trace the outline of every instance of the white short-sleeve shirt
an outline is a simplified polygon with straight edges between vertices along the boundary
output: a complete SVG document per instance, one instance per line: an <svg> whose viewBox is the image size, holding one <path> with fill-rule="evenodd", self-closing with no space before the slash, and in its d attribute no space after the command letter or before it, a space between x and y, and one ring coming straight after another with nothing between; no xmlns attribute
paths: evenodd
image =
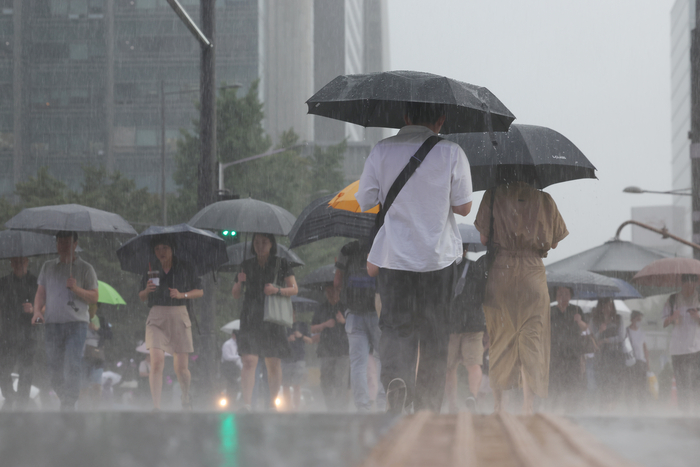
<svg viewBox="0 0 700 467"><path fill-rule="evenodd" d="M681 320L679 324L674 324L671 333L669 352L672 355L682 355L700 352L700 327L687 311L690 308L700 309L700 301L698 297L698 293L696 290L691 297L686 298L680 293L675 294L675 302L673 308L680 311ZM664 320L674 313L668 300L663 308L662 315Z"/></svg>
<svg viewBox="0 0 700 467"><path fill-rule="evenodd" d="M368 257L369 262L382 268L419 272L427 272L443 269L462 257L462 243L451 206L459 206L472 201L472 184L469 163L461 147L450 141L442 140L434 147L404 186L387 212L384 224L377 234ZM379 203L384 203L387 194L396 178L426 139L435 133L425 127L412 124L401 129L396 136L382 140L375 146L366 160L356 197L362 209L367 210Z"/></svg>

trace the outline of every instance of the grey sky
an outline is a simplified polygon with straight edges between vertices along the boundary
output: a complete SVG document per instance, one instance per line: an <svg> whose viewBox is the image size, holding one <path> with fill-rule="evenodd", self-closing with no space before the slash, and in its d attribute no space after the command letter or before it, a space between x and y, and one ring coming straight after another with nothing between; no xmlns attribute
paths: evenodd
<svg viewBox="0 0 700 467"><path fill-rule="evenodd" d="M670 204L671 198L665 195L634 195L621 193L624 187L634 185L653 190L671 190L670 94L670 13L674 0L488 0L388 0L391 69L412 69L440 74L489 88L517 117L516 122L546 126L559 131L580 148L598 169L598 180L583 180L550 186L546 189L555 199L571 233L548 257L547 264L598 245L613 237L618 225L631 218L630 207ZM472 224L481 196L478 192L472 213L465 220ZM629 227L623 231L622 239L630 239Z"/></svg>

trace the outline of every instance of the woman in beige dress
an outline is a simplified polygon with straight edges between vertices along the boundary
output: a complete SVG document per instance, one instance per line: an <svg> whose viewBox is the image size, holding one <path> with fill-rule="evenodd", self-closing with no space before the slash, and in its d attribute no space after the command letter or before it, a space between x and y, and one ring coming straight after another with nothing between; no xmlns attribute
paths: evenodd
<svg viewBox="0 0 700 467"><path fill-rule="evenodd" d="M481 203L475 222L483 244L487 243L490 229L491 197L495 190L493 234L496 257L489 274L484 302L487 329L490 339L489 362L489 379L495 398L495 411L503 410L503 391L522 386L524 395L523 412L530 415L533 411L533 395L546 397L548 388L550 340L550 308L545 269L542 260L568 233L566 226L551 196L523 182L513 182L500 185L486 192Z"/></svg>
<svg viewBox="0 0 700 467"><path fill-rule="evenodd" d="M140 301L148 303L150 310L146 323L146 345L149 350L151 367L149 381L155 411L160 410L165 352L172 354L174 358L174 367L181 390L183 409L189 410L193 407L189 396L190 374L188 367L189 353L193 352L191 325L186 305L188 300L203 297L203 291L200 278L196 276L193 267L187 263L178 259L173 253L173 244L170 237L160 236L150 241L160 265L156 265L157 278L149 278L146 273L142 280L142 289L139 293Z"/></svg>

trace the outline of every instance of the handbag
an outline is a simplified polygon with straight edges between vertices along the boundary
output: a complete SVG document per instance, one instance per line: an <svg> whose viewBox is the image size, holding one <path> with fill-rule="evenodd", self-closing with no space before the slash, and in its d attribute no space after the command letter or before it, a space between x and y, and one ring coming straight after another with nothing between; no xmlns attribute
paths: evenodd
<svg viewBox="0 0 700 467"><path fill-rule="evenodd" d="M630 367L634 366L636 362L636 358L635 358L633 349L629 335L629 329L627 329L626 336L622 344L622 349L624 354L626 367Z"/></svg>
<svg viewBox="0 0 700 467"><path fill-rule="evenodd" d="M101 363L105 361L104 351L102 348L85 344L84 358L91 363Z"/></svg>
<svg viewBox="0 0 700 467"><path fill-rule="evenodd" d="M380 203L380 209L375 218L375 221L369 235L369 244L371 245L378 232L384 224L386 213L405 184L435 145L444 138L433 135L426 139L396 178L387 194L383 204Z"/></svg>
<svg viewBox="0 0 700 467"><path fill-rule="evenodd" d="M281 295L266 295L264 303L264 321L289 327L292 327L293 323L293 310L291 298ZM274 276L274 280L276 283L281 260L281 259L277 256ZM273 284L279 286L279 285L273 282Z"/></svg>

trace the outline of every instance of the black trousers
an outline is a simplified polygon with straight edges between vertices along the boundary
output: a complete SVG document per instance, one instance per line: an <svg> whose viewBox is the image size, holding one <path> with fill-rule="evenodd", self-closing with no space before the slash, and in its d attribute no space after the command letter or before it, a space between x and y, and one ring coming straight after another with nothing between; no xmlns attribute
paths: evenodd
<svg viewBox="0 0 700 467"><path fill-rule="evenodd" d="M700 352L680 355L672 355L672 362L674 374L676 382L678 401L678 405L681 410L686 411L696 408L700 402Z"/></svg>
<svg viewBox="0 0 700 467"><path fill-rule="evenodd" d="M428 272L417 272L379 269L378 286L382 304L379 326L382 332L380 339L381 371L381 382L385 389L393 378L402 378L407 386L406 406L413 404L414 411L427 409L439 414L444 394L449 336L448 318L449 304L454 290L455 264L441 270Z"/></svg>
<svg viewBox="0 0 700 467"><path fill-rule="evenodd" d="M34 340L27 340L21 343L0 345L0 389L7 401L16 401L23 405L29 401L33 374L33 365L36 343ZM16 392L14 391L11 374L17 364L17 372L19 375L18 388Z"/></svg>

